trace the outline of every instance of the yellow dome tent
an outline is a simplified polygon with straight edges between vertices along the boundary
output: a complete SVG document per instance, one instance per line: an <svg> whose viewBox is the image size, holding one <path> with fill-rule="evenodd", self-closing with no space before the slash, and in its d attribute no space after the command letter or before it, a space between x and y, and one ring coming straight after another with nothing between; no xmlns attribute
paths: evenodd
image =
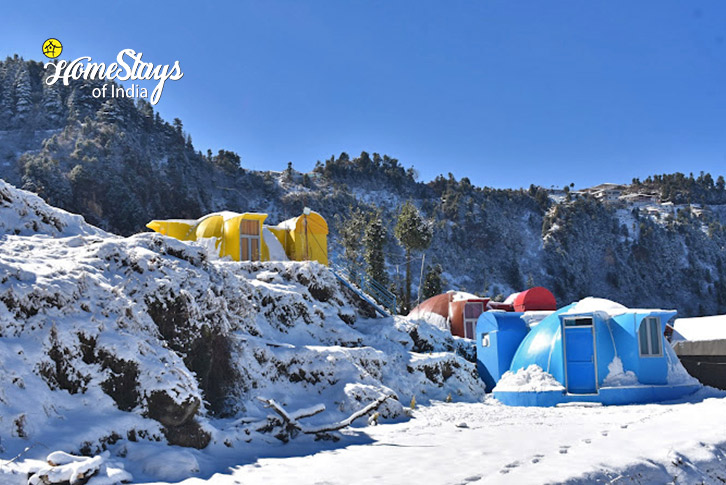
<svg viewBox="0 0 726 485"><path fill-rule="evenodd" d="M327 238L328 232L328 225L324 218L319 214L306 208L301 216L289 219L269 228L282 244L289 259L298 261L315 260L328 266Z"/></svg>
<svg viewBox="0 0 726 485"><path fill-rule="evenodd" d="M268 214L254 213L247 213L221 212L208 215L196 220L154 220L148 223L147 227L159 233L185 241L197 241L212 238L221 258L229 255L234 261L248 261L269 260L269 248L263 237L263 223Z"/></svg>
<svg viewBox="0 0 726 485"><path fill-rule="evenodd" d="M221 257L229 256L236 261L269 261L271 256L270 245L281 245L288 259L298 261L313 260L328 265L327 243L328 225L321 215L306 208L302 215L282 222L277 226L262 226L268 214L223 212L211 214L196 220L154 220L148 223L147 227L159 233L184 241L212 240ZM277 240L266 241L265 237L272 238L272 234ZM272 255L282 252L273 248Z"/></svg>

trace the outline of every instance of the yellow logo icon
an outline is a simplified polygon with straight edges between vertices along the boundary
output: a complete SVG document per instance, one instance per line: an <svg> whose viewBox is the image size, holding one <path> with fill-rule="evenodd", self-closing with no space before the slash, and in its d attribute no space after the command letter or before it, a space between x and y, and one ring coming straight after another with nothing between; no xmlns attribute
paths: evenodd
<svg viewBox="0 0 726 485"><path fill-rule="evenodd" d="M54 38L48 38L43 44L43 54L47 57L53 59L57 58L61 54L63 47L60 41Z"/></svg>

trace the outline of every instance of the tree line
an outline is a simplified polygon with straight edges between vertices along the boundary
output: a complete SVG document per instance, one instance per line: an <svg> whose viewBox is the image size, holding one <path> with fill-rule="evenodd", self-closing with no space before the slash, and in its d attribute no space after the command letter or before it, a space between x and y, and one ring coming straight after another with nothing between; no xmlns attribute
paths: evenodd
<svg viewBox="0 0 726 485"><path fill-rule="evenodd" d="M354 281L363 278L369 278L387 287L398 297L399 305L398 311L406 315L412 308L412 297L411 288L412 284L413 260L430 246L433 236L433 221L424 217L416 206L410 200L398 206L394 221L385 221L381 211L364 211L358 208L351 208L347 217L338 219L340 242L343 247L343 259L345 268ZM394 238L404 251L405 260L399 264L405 266L405 281L391 281L388 274L385 248L388 235L388 228L392 225ZM442 286L442 269L440 265L429 265L422 283L421 298L427 298L441 292ZM397 265L389 260L388 264Z"/></svg>

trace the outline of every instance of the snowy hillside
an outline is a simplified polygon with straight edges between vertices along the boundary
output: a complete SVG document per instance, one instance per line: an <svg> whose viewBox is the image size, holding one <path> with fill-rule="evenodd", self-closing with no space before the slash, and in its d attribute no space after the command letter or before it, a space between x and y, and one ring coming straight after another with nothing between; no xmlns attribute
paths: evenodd
<svg viewBox="0 0 726 485"><path fill-rule="evenodd" d="M259 398L273 401L292 413L325 405L325 411L305 419L310 428L338 422L382 397L391 396L377 410L380 421L403 419L412 397L421 404L432 400L481 401L485 393L473 364L458 354L468 354L461 344L435 327L399 319L378 319L356 296L343 287L328 269L316 263L243 263L208 260L205 249L151 233L122 238L106 234L74 216L46 205L37 197L2 182L0 193L0 440L2 457L43 458L53 449L93 455L108 449L113 456L137 453L130 466L145 479L180 479L197 471L196 458L173 470L156 468L160 464L142 451L150 445L155 456L163 452L166 443L195 448L243 450L290 439L311 441L315 435L298 437L268 419L271 412ZM334 431L316 436L338 439Z"/></svg>

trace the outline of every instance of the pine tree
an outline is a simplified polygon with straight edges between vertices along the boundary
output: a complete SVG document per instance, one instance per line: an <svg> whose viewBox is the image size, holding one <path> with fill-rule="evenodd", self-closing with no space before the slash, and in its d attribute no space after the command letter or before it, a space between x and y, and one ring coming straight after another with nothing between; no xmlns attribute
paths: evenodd
<svg viewBox="0 0 726 485"><path fill-rule="evenodd" d="M422 300L441 294L443 285L442 274L443 270L440 264L436 264L433 266L429 267L428 272L426 273L422 287Z"/></svg>
<svg viewBox="0 0 726 485"><path fill-rule="evenodd" d="M64 109L58 86L57 83L49 87L43 80L42 84L43 88L42 109L44 115L49 122L50 126L55 127L62 120Z"/></svg>
<svg viewBox="0 0 726 485"><path fill-rule="evenodd" d="M15 92L15 121L21 122L25 121L29 117L32 106L31 85L29 72L26 66L24 64L21 69L17 71L14 88Z"/></svg>
<svg viewBox="0 0 726 485"><path fill-rule="evenodd" d="M368 277L384 285L388 283L388 279L385 268L385 255L384 250L386 235L386 231L379 212L371 217L365 227L363 239L364 253L364 260L366 264L366 273Z"/></svg>
<svg viewBox="0 0 726 485"><path fill-rule="evenodd" d="M363 232L366 222L366 217L358 208L350 210L348 217L341 222L340 235L340 241L344 250L344 258L346 267L350 275L354 279L358 279L360 271L360 252Z"/></svg>
<svg viewBox="0 0 726 485"><path fill-rule="evenodd" d="M116 100L114 98L110 98L103 102L101 107L97 113L97 119L102 122L109 123L116 123L123 120L123 116L120 110Z"/></svg>
<svg viewBox="0 0 726 485"><path fill-rule="evenodd" d="M238 171L240 167L241 160L238 154L234 152L226 150L219 150L216 156L212 157L211 161L216 165L228 173L232 174Z"/></svg>
<svg viewBox="0 0 726 485"><path fill-rule="evenodd" d="M13 88L14 84L11 80L15 79L15 75L14 64L9 57L4 63L0 61L0 129L4 129L9 127L13 116L13 112L15 104Z"/></svg>
<svg viewBox="0 0 726 485"><path fill-rule="evenodd" d="M403 298L403 310L406 314L410 310L411 296L411 259L413 251L421 251L427 249L431 242L433 234L432 225L429 221L423 218L416 207L409 200L400 207L396 225L394 228L394 234L405 251L406 259L406 279Z"/></svg>

